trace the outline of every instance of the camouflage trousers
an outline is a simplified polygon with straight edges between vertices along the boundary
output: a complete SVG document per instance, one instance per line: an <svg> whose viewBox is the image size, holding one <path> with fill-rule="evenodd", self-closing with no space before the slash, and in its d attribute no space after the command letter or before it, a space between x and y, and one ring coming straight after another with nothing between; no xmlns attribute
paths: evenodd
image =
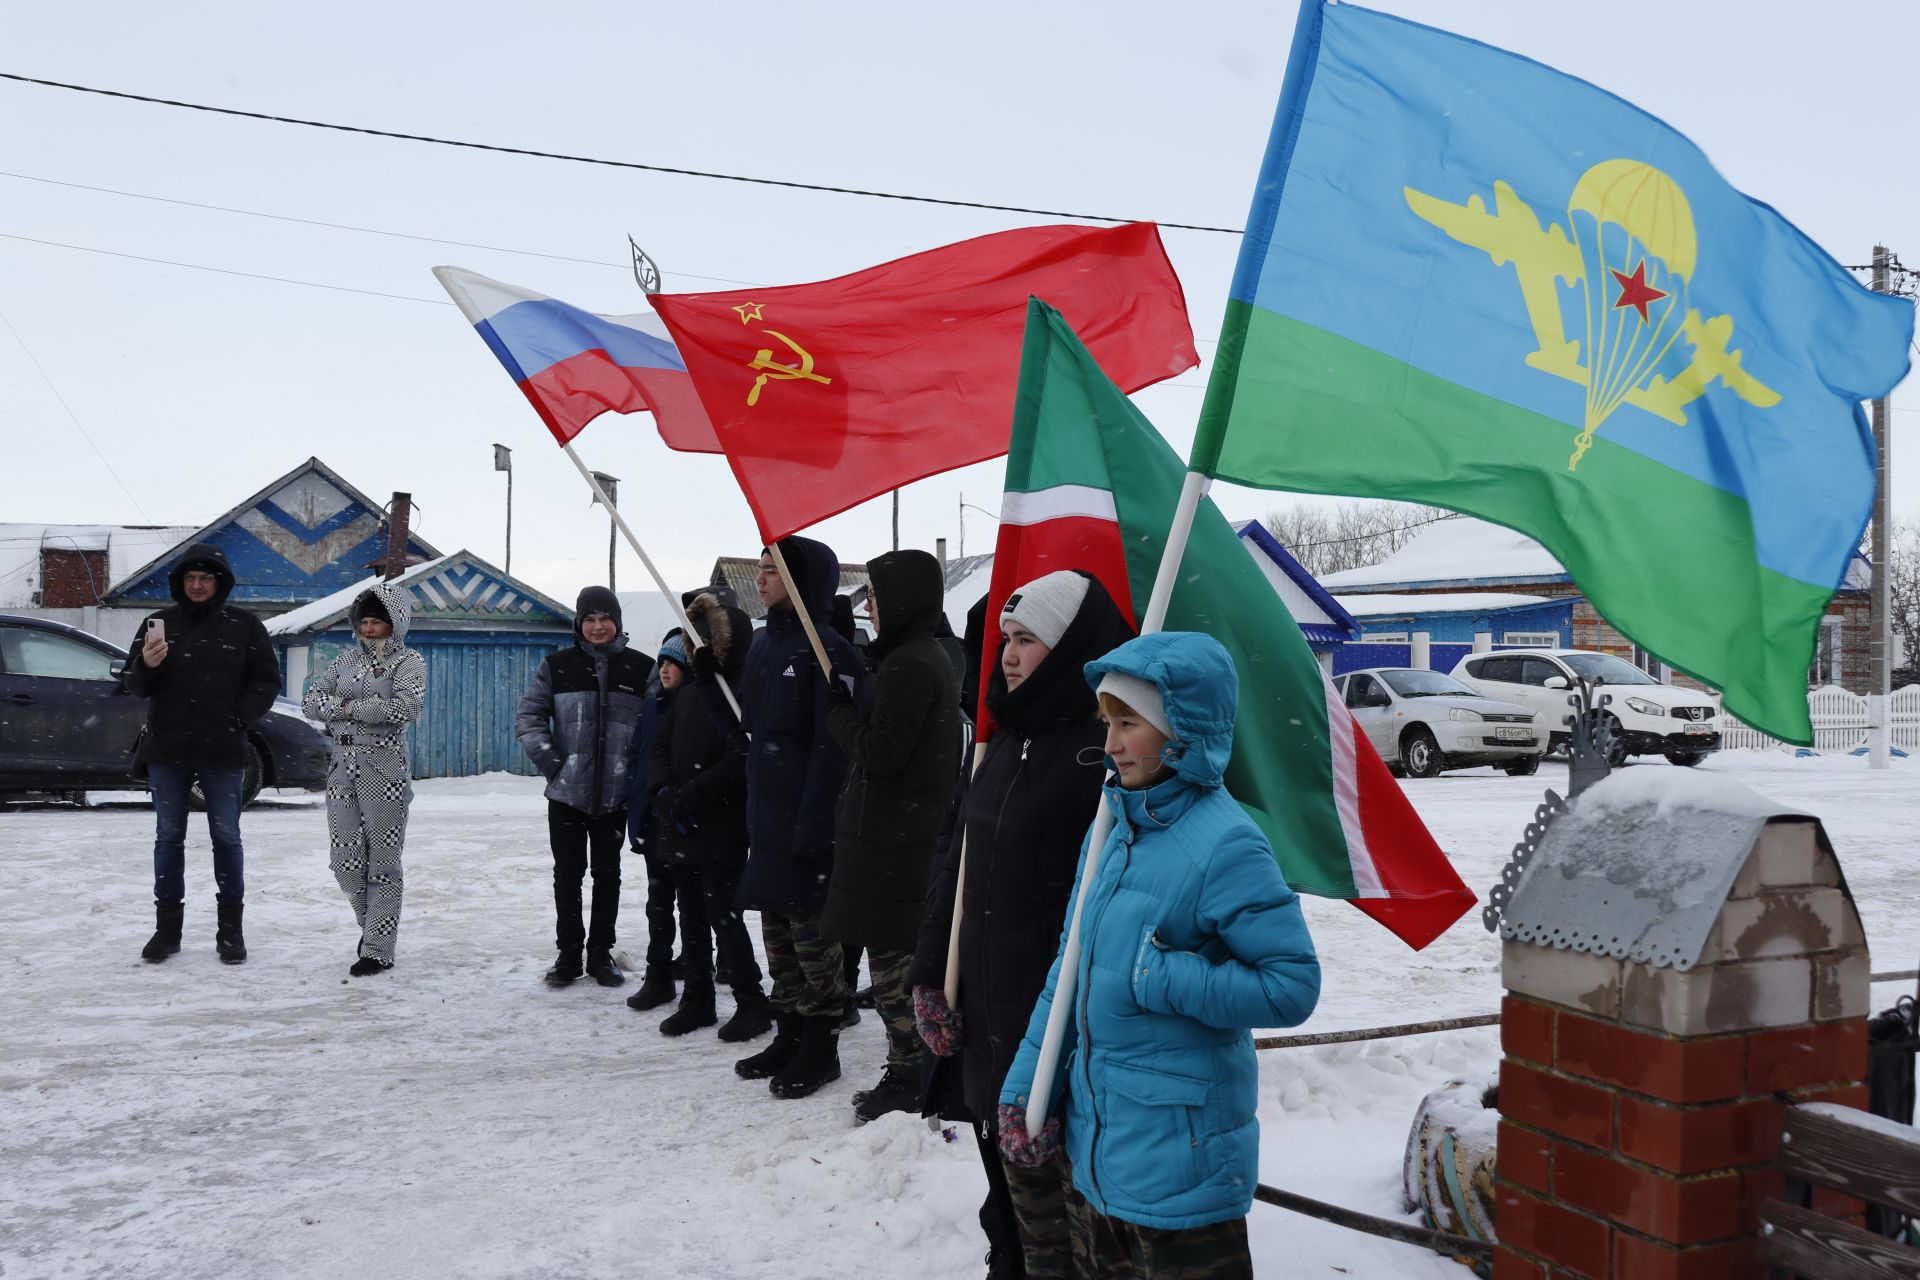
<svg viewBox="0 0 1920 1280"><path fill-rule="evenodd" d="M876 1011L884 1023L888 1042L886 1067L889 1072L907 1073L918 1079L921 1047L916 1027L909 974L914 957L913 951L871 951L867 958Z"/></svg>
<svg viewBox="0 0 1920 1280"><path fill-rule="evenodd" d="M777 1010L809 1017L844 1014L850 1002L844 973L841 943L822 934L818 915L780 915L762 911L761 920L768 972L772 980L771 1002Z"/></svg>
<svg viewBox="0 0 1920 1280"><path fill-rule="evenodd" d="M1065 1198L1071 1181L1065 1157L1058 1157L1039 1168L1030 1168L1002 1162L1017 1227L1028 1280L1071 1280L1075 1273Z"/></svg>
<svg viewBox="0 0 1920 1280"><path fill-rule="evenodd" d="M1253 1272L1244 1217L1208 1226L1181 1230L1150 1228L1099 1214L1072 1185L1069 1171L1065 1197L1073 1263L1076 1276L1101 1280L1252 1280Z"/></svg>

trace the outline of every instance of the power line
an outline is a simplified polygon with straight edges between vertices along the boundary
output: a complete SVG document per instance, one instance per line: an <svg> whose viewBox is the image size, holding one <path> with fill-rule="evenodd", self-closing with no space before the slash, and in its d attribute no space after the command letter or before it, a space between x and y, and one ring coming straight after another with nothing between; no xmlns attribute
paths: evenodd
<svg viewBox="0 0 1920 1280"><path fill-rule="evenodd" d="M56 385L4 311L0 309L0 323L4 323L22 350L39 373L75 427L100 459L101 463L123 491L144 519L151 519L132 492L114 469L110 461L93 440Z"/></svg>
<svg viewBox="0 0 1920 1280"><path fill-rule="evenodd" d="M629 263L584 258L474 242L469 242L273 213L122 190L1 170L0 177L128 198L338 230L467 248L628 270ZM685 278L756 287L758 283L675 270L674 275Z"/></svg>
<svg viewBox="0 0 1920 1280"><path fill-rule="evenodd" d="M418 297L296 279L164 259L1 232L0 238L157 264L210 272L232 276L433 305L452 306L451 300Z"/></svg>
<svg viewBox="0 0 1920 1280"><path fill-rule="evenodd" d="M267 122L519 156L774 187L981 210L1119 223L1141 221L1133 217L1090 214L871 190L733 174L452 139L306 119L150 96L0 72L0 79L94 95ZM1160 221L1161 227L1241 236L1243 229Z"/></svg>

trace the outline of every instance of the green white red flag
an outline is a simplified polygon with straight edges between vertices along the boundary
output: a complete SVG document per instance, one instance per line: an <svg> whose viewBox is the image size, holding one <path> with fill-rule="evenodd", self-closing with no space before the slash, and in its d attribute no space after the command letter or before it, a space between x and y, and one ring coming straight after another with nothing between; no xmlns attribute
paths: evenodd
<svg viewBox="0 0 1920 1280"><path fill-rule="evenodd" d="M1233 653L1240 676L1240 710L1226 786L1270 839L1287 882L1299 892L1348 900L1418 950L1450 927L1475 901L1333 689L1290 614L1225 518L1209 500L1201 503L1164 625L1169 630L1206 631ZM1057 569L1079 569L1094 574L1138 625L1151 592L1186 471L1180 459L1104 372L1057 311L1034 298L1029 309L988 610L991 619L1014 587Z"/></svg>

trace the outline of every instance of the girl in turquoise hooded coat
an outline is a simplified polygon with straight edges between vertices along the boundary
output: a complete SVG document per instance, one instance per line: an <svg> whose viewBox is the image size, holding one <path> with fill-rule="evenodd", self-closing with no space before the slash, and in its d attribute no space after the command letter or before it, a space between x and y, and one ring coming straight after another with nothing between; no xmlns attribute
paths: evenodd
<svg viewBox="0 0 1920 1280"><path fill-rule="evenodd" d="M1085 668L1108 728L1105 750L1115 775L1103 794L1116 819L1091 884L1085 882L1085 849L1072 900L1085 896L1074 1003L1046 1124L1037 1136L1027 1133L1025 1112L1062 962L1058 953L1000 1097L1002 1152L1012 1162L1038 1165L1064 1151L1071 1173L1068 1208L1076 1269L1083 1275L1172 1275L1197 1267L1210 1276L1251 1275L1244 1222L1258 1178L1257 1068L1250 1029L1298 1025L1310 1015L1319 992L1319 964L1298 905L1264 836L1222 786L1237 708L1237 674L1225 649L1203 633L1164 632L1135 638Z"/></svg>

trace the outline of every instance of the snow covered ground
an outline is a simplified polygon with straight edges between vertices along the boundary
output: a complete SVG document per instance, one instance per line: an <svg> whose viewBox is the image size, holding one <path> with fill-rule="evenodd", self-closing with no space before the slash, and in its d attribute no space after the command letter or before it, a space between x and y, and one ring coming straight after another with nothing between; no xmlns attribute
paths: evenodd
<svg viewBox="0 0 1920 1280"><path fill-rule="evenodd" d="M249 963L229 969L214 959L210 860L202 828L190 838L187 948L160 967L136 958L149 930L151 809L135 802L0 812L0 1274L9 1277L632 1277L979 1276L983 1245L973 1216L983 1187L969 1136L950 1143L919 1119L898 1115L856 1128L846 1098L877 1079L884 1049L873 1015L842 1038L845 1078L808 1102L781 1102L730 1072L738 1051L703 1034L671 1042L621 1002L632 989L543 988L552 930L543 804L532 780L495 776L421 783L414 810L399 968L382 978L346 980L354 949L350 913L329 876L318 797L287 794L247 813ZM1449 1077L1492 1068L1498 1036L1484 1029L1262 1055L1263 1181L1377 1214L1400 1218L1398 1161L1418 1098ZM1824 817L1862 911L1877 970L1910 969L1920 952L1920 878L1913 874L1916 762L1870 773L1863 760L1733 752L1702 767ZM1308 902L1327 980L1314 1031L1495 1011L1500 995L1497 946L1474 915L1417 955L1348 906ZM1470 885L1485 892L1547 785L1564 790L1565 768L1550 764L1533 780L1475 771L1404 785ZM1458 1279L1464 1272L1435 1256L1255 1204L1250 1219L1255 1258L1263 1275ZM622 948L637 956L643 936L640 876L629 861Z"/></svg>

